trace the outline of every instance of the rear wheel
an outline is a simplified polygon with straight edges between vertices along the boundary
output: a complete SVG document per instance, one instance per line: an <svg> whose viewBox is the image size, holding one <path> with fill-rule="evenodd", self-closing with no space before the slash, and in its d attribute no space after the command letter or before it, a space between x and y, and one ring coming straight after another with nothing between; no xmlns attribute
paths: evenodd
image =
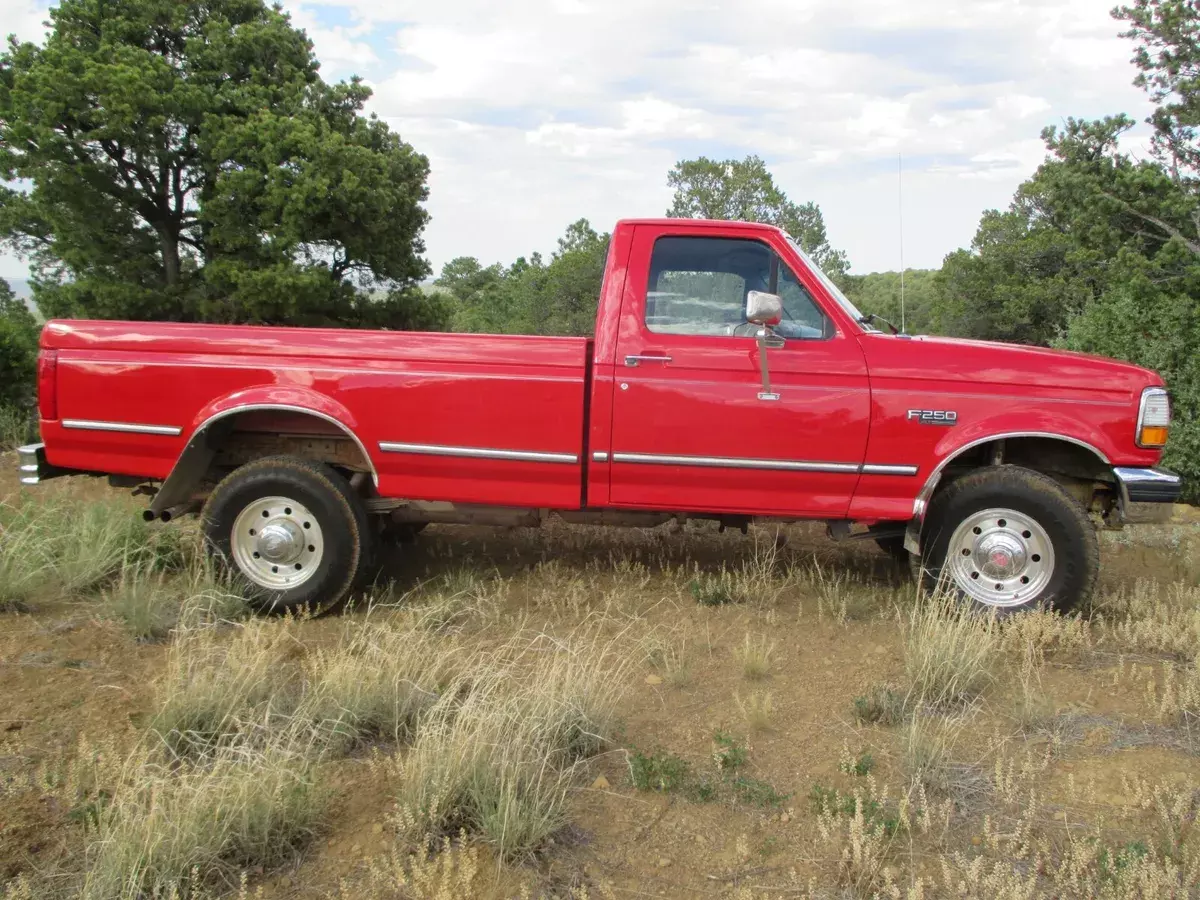
<svg viewBox="0 0 1200 900"><path fill-rule="evenodd" d="M1090 597L1100 567L1097 535L1083 507L1050 476L1012 465L984 468L959 478L934 499L927 518L923 543L925 578L930 587L940 583L983 606L1006 612L1038 607L1052 607L1065 612Z"/></svg>
<svg viewBox="0 0 1200 900"><path fill-rule="evenodd" d="M254 461L235 470L216 487L204 507L203 525L209 549L244 581L253 599L265 609L329 608L347 597L360 574L369 570L372 553L365 506L343 477L325 464L288 457L272 457Z"/></svg>

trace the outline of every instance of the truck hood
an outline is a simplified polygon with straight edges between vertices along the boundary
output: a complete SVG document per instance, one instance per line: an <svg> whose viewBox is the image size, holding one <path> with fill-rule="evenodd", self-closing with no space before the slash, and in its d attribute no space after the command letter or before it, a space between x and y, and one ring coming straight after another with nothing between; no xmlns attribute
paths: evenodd
<svg viewBox="0 0 1200 900"><path fill-rule="evenodd" d="M1156 373L1132 364L1090 354L984 341L926 336L907 337L865 333L861 339L871 377L952 381L1004 387L1034 385L1119 395L1138 394L1146 387L1162 385L1163 381Z"/></svg>

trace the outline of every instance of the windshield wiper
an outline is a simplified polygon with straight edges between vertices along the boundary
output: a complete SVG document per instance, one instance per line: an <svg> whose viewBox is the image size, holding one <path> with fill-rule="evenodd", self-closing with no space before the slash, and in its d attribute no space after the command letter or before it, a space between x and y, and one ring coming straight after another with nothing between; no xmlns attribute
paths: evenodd
<svg viewBox="0 0 1200 900"><path fill-rule="evenodd" d="M860 324L869 325L874 322L878 322L882 323L888 327L893 335L898 335L902 332L895 325L888 320L877 314L871 313L861 316L858 320Z"/></svg>

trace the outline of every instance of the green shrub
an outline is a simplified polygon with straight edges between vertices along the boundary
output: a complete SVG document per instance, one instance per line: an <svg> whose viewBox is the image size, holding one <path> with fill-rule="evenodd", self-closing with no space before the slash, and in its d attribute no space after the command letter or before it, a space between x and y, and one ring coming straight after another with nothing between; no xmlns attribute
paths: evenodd
<svg viewBox="0 0 1200 900"><path fill-rule="evenodd" d="M6 281L0 278L0 405L21 410L28 410L35 393L39 328L36 320L22 301L14 297Z"/></svg>
<svg viewBox="0 0 1200 900"><path fill-rule="evenodd" d="M629 754L628 762L632 784L639 790L667 793L682 789L687 783L690 773L690 768L686 761L675 755L659 751L648 754L635 750Z"/></svg>

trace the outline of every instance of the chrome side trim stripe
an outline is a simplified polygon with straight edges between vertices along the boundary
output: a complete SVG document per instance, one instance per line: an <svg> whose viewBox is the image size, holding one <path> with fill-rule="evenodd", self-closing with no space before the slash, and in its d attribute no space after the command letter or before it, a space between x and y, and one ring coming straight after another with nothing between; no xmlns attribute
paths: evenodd
<svg viewBox="0 0 1200 900"><path fill-rule="evenodd" d="M654 465L665 465L812 472L844 474L856 474L914 476L918 473L918 467L902 465L861 465L849 463L691 456L681 456L634 453L612 453L612 462Z"/></svg>
<svg viewBox="0 0 1200 900"><path fill-rule="evenodd" d="M604 463L608 462L609 456L608 452L598 451L593 453L592 458L594 462L600 463Z"/></svg>
<svg viewBox="0 0 1200 900"><path fill-rule="evenodd" d="M808 462L781 460L667 455L631 453L613 453L613 462L655 465L670 465L725 468L823 472L858 474L859 466L855 464Z"/></svg>
<svg viewBox="0 0 1200 900"><path fill-rule="evenodd" d="M577 464L579 460L578 455L535 451L521 451L436 445L384 442L379 442L379 449L384 452L453 457L568 464Z"/></svg>
<svg viewBox="0 0 1200 900"><path fill-rule="evenodd" d="M89 420L64 419L61 424L65 428L69 429L132 433L171 436L179 436L182 432L182 427Z"/></svg>
<svg viewBox="0 0 1200 900"><path fill-rule="evenodd" d="M887 465L865 464L861 467L862 474L875 475L888 475L912 477L917 475L919 470L917 466L901 465Z"/></svg>

